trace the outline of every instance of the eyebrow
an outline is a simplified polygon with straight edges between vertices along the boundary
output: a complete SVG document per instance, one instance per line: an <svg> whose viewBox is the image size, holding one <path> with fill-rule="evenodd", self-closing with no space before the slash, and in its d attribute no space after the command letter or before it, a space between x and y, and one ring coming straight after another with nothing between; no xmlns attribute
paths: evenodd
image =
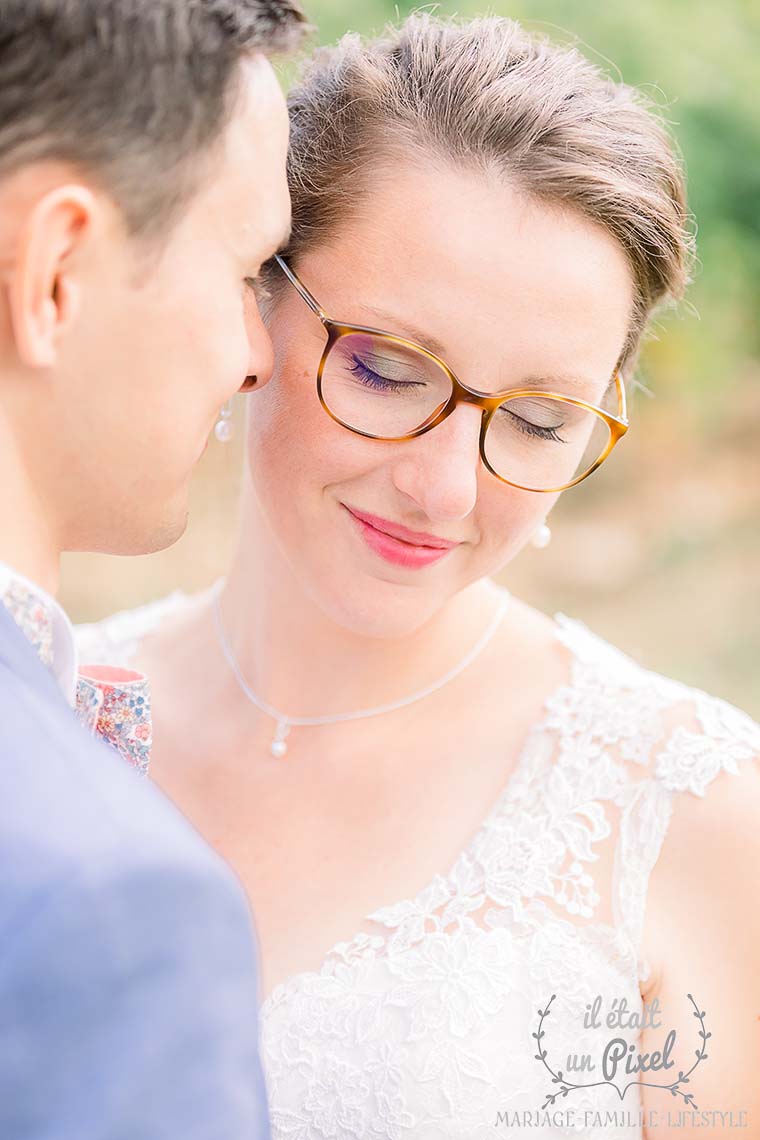
<svg viewBox="0 0 760 1140"><path fill-rule="evenodd" d="M416 342L441 359L445 359L446 351L441 342L407 321L396 317L372 306L362 305L366 310L383 321L388 321L394 328L398 328L409 339ZM390 331L390 329L380 331Z"/></svg>
<svg viewBox="0 0 760 1140"><path fill-rule="evenodd" d="M598 380L571 374L552 374L548 375L530 375L523 377L512 388L534 388L538 391L555 391L562 395L564 390L569 389L581 395L598 386ZM426 348L435 355L446 361L446 350L442 343L409 322L394 316L372 306L362 305L366 310L383 321L388 321L394 329L398 328L409 339ZM614 383L614 371L605 389L605 394Z"/></svg>
<svg viewBox="0 0 760 1140"><path fill-rule="evenodd" d="M528 376L523 378L520 383L520 387L531 388L546 391L555 391L563 395L567 389L577 392L581 397L589 395L589 390L598 387L599 381L588 377L581 377L571 374L554 374L542 376ZM603 394L607 393L614 384L615 376L614 372L609 378Z"/></svg>

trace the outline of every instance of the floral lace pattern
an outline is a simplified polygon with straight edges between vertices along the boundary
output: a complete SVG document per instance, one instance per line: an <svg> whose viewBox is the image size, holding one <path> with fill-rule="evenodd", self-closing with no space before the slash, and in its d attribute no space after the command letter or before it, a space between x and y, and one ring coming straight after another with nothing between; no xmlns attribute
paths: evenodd
<svg viewBox="0 0 760 1140"><path fill-rule="evenodd" d="M713 780L760 755L760 727L727 704L645 670L576 623L559 614L555 629L570 658L569 680L546 699L543 720L534 727L502 794L463 852L415 896L372 912L352 939L332 947L319 969L294 975L276 987L261 1009L262 1054L269 1090L273 1140L467 1140L526 1134L507 1123L510 1113L537 1112L558 1087L536 1055L537 1012L556 994L544 1042L550 1060L561 1070L569 1053L598 1052L598 1036L583 1028L583 1013L597 995L641 1011L640 983L649 974L641 950L648 881L663 844L676 794L706 795ZM624 1099L629 1120L594 1129L584 1124L584 1109L593 1114L621 1108L617 1092L605 1086L577 1091L562 1104L575 1109L575 1121L553 1118L528 1130L535 1137L598 1136L641 1140L636 1087ZM87 656L126 663L140 636L183 601L177 594L165 602L82 631ZM604 848L613 852L611 880L599 876L600 855ZM635 1045L635 1029L618 1034Z"/></svg>

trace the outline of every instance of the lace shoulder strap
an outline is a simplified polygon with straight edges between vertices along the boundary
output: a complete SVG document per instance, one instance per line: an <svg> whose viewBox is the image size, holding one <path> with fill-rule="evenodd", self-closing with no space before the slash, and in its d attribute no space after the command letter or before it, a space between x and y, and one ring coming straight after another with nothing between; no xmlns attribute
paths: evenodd
<svg viewBox="0 0 760 1140"><path fill-rule="evenodd" d="M638 783L623 816L619 849L618 901L625 928L632 943L639 949L642 940L649 878L663 848L676 796L686 794L704 797L720 773L737 774L741 765L760 758L760 727L745 714L728 703L693 689L687 704L671 710L665 730L653 758L651 778ZM641 978L646 979L650 972L649 963L641 962Z"/></svg>
<svg viewBox="0 0 760 1140"><path fill-rule="evenodd" d="M624 775L613 794L619 822L615 851L611 901L615 925L636 955L641 981L649 977L650 965L640 957L650 877L663 848L677 795L689 793L703 798L721 772L737 774L740 765L760 757L760 726L744 713L724 701L648 670L597 637L580 623L558 615L559 637L573 654L575 665L572 684L552 702L550 723L559 733L561 751L570 756L581 754L586 768L610 763Z"/></svg>

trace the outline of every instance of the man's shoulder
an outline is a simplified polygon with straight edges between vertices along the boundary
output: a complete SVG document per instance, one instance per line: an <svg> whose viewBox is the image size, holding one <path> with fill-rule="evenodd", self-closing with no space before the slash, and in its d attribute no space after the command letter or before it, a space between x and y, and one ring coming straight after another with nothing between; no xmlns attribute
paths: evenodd
<svg viewBox="0 0 760 1140"><path fill-rule="evenodd" d="M234 880L229 871L170 801L102 742L88 735L63 700L57 700L54 692L40 692L0 666L0 859L7 870L0 895L14 911L13 897L31 899L86 876L91 890L108 889L109 880L124 882L133 872L138 878L157 869L184 879Z"/></svg>
<svg viewBox="0 0 760 1140"><path fill-rule="evenodd" d="M86 734L54 689L29 684L0 666L0 1004L5 1032L0 1035L0 1135L42 1135L55 1119L58 1135L135 1137L164 1134L195 1136L266 1135L265 1092L257 1051L257 949L245 897L233 874L162 794L110 749Z"/></svg>

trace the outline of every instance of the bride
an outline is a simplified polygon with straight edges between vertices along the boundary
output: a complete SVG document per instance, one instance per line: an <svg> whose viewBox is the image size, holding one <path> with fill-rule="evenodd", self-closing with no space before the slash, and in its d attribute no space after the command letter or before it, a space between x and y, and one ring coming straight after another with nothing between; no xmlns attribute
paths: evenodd
<svg viewBox="0 0 760 1140"><path fill-rule="evenodd" d="M418 14L373 42L352 35L316 55L291 98L293 239L265 271L263 308L275 351L275 378L250 401L239 542L225 581L196 598L178 595L80 631L81 658L134 666L150 677L155 718L150 775L238 872L256 914L263 980L262 1046L275 1138L327 1137L672 1136L666 1117L710 1109L757 1114L758 906L760 729L734 708L643 669L572 620L539 614L493 581L528 542L546 543L552 504L613 456L628 427L625 396L647 321L659 305L683 292L691 256L681 168L661 123L638 93L609 79L583 58L496 17L460 23Z"/></svg>

